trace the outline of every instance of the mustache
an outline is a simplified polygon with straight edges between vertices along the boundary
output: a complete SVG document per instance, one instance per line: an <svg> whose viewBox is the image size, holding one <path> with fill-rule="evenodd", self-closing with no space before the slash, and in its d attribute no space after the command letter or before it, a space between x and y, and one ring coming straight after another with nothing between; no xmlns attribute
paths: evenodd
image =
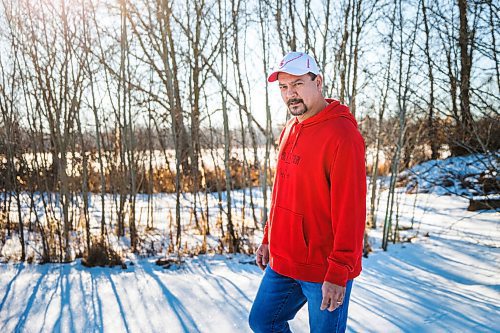
<svg viewBox="0 0 500 333"><path fill-rule="evenodd" d="M301 99L291 99L287 101L287 106L289 106L293 103L302 103L303 105L303 100Z"/></svg>

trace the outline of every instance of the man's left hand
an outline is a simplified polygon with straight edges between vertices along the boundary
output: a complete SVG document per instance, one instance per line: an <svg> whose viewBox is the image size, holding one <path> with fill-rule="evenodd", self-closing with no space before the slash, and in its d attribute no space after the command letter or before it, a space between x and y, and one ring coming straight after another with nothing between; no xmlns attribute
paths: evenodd
<svg viewBox="0 0 500 333"><path fill-rule="evenodd" d="M322 289L322 302L320 308L322 310L328 309L328 311L332 312L343 303L344 299L345 293L346 288L326 281L323 282Z"/></svg>

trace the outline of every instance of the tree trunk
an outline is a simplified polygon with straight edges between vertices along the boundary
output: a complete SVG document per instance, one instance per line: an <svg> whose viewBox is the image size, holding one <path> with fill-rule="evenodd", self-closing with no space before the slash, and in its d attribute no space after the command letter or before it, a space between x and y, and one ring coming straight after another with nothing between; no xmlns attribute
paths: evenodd
<svg viewBox="0 0 500 333"><path fill-rule="evenodd" d="M239 243L235 233L232 215L232 197L231 192L232 188L231 167L231 158L230 154L231 146L231 139L229 129L229 121L227 105L226 90L221 90L221 100L223 120L224 136L224 158L225 172L226 190L227 220L228 238L229 252L239 252ZM220 34L222 42L221 45L222 50L221 63L221 67L226 76L223 79L223 84L227 86L227 80L228 66L226 56L227 58L227 50L226 41L222 39L223 31L227 26L225 15L225 10L222 6L221 0L218 1Z"/></svg>
<svg viewBox="0 0 500 333"><path fill-rule="evenodd" d="M472 130L472 123L473 121L470 109L470 77L472 65L472 53L469 53L470 37L470 30L469 32L467 13L468 7L467 0L458 0L458 4L460 15L459 43L460 49L460 61L461 65L460 78L460 99L461 121L461 130L464 134L464 143L468 143Z"/></svg>
<svg viewBox="0 0 500 333"><path fill-rule="evenodd" d="M431 149L431 159L435 160L439 157L438 155L439 147L436 135L437 133L434 123L434 78L432 60L430 53L430 32L426 9L425 0L421 0L422 2L422 10L425 32L425 43L424 52L426 56L428 71L429 82L430 86L428 106L428 119L427 123L428 127L428 138L427 142L428 142Z"/></svg>

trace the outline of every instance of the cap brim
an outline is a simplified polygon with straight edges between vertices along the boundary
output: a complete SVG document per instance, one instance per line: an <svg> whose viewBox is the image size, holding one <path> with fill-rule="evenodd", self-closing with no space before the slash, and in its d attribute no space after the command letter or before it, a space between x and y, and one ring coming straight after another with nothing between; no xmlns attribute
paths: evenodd
<svg viewBox="0 0 500 333"><path fill-rule="evenodd" d="M272 73L268 76L268 79L267 77L268 82L275 82L278 78L279 71L276 71Z"/></svg>

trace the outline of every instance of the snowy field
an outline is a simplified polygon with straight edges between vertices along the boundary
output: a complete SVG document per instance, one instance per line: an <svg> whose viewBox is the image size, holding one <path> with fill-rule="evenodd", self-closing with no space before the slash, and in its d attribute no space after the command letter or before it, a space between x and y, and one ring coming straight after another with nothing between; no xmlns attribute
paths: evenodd
<svg viewBox="0 0 500 333"><path fill-rule="evenodd" d="M187 259L185 265L177 269L166 270L154 264L155 258L127 258L128 268L85 268L77 261L71 264L24 265L20 264L0 264L0 332L250 332L246 319L262 274L256 266L248 263L253 258L244 256L207 256ZM414 219L414 229L402 231L401 237L411 239L411 243L390 244L388 252L380 251L381 230L371 230L370 236L375 250L364 262L364 270L353 286L348 326L350 332L500 332L500 234L499 213L494 211L466 212L467 200L460 197L418 193L414 209L415 195L401 194L400 225L408 227ZM307 313L303 308L291 324L293 332L308 332ZM379 217L381 221L386 194L382 193Z"/></svg>

